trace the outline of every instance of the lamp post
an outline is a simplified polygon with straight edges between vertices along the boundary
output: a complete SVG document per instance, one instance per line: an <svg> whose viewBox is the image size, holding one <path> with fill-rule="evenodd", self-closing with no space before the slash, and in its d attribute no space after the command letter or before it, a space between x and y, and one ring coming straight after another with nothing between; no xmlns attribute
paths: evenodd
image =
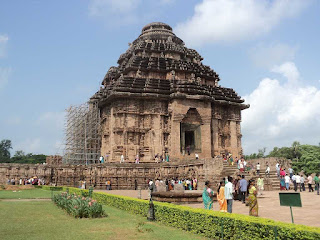
<svg viewBox="0 0 320 240"><path fill-rule="evenodd" d="M154 206L152 199L152 194L151 192L149 204L149 209L148 213L147 220L152 221L156 220L155 219Z"/></svg>

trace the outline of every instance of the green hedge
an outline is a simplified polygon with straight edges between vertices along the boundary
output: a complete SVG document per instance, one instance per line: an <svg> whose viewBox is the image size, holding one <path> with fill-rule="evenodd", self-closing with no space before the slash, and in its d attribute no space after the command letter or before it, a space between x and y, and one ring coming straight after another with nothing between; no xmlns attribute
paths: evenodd
<svg viewBox="0 0 320 240"><path fill-rule="evenodd" d="M320 228L285 223L263 218L254 217L238 214L234 214L224 213L202 209L198 209L166 203L158 202L154 202L155 210L155 216L157 221L169 226L175 227L211 238L216 239L274 239L303 240L320 239ZM101 203L121 209L132 213L141 215L146 217L149 209L149 202L146 200L142 200L128 197L120 196L104 193L100 193L94 192L92 197ZM65 192L68 188L69 193L73 193L87 195L89 191L75 188L64 187Z"/></svg>

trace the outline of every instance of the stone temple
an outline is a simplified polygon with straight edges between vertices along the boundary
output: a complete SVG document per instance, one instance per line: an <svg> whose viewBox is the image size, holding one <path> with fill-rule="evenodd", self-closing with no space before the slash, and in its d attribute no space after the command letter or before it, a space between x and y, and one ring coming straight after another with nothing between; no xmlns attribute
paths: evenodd
<svg viewBox="0 0 320 240"><path fill-rule="evenodd" d="M200 159L207 159L229 153L240 157L242 153L241 140L241 111L249 107L233 89L219 86L220 79L218 74L208 66L201 63L203 59L197 51L186 47L183 41L173 33L172 29L169 25L159 22L155 22L144 26L139 37L129 44L129 49L119 57L117 66L110 67L102 82L102 87L89 101L97 103L100 110L102 132L101 155L107 156L106 162L119 162L122 153L126 162L133 162L136 155L140 155L140 162L154 162L155 154L162 155L169 154L170 162L179 161L190 158L198 154Z"/></svg>

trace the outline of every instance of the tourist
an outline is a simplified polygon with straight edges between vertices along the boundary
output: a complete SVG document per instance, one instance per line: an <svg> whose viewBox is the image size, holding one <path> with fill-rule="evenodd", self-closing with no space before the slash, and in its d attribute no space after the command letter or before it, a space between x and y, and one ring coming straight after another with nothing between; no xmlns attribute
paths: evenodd
<svg viewBox="0 0 320 240"><path fill-rule="evenodd" d="M166 153L165 158L166 158L166 162L169 162L169 155L170 154Z"/></svg>
<svg viewBox="0 0 320 240"><path fill-rule="evenodd" d="M246 180L244 175L242 175L242 179L240 181L240 189L241 199L244 204L245 202L246 195L248 184L248 182Z"/></svg>
<svg viewBox="0 0 320 240"><path fill-rule="evenodd" d="M290 186L289 187L290 183L290 178L287 173L284 180L285 180L286 191L287 190L289 190Z"/></svg>
<svg viewBox="0 0 320 240"><path fill-rule="evenodd" d="M243 167L245 172L247 168L247 163L244 158L243 163Z"/></svg>
<svg viewBox="0 0 320 240"><path fill-rule="evenodd" d="M260 175L260 164L259 162L256 166L256 169L257 175Z"/></svg>
<svg viewBox="0 0 320 240"><path fill-rule="evenodd" d="M193 180L193 189L196 190L197 190L197 180L195 177Z"/></svg>
<svg viewBox="0 0 320 240"><path fill-rule="evenodd" d="M263 194L262 193L264 189L264 179L259 177L257 181L258 190L258 194L259 196Z"/></svg>
<svg viewBox="0 0 320 240"><path fill-rule="evenodd" d="M315 184L315 190L317 190L317 194L318 196L320 191L319 188L319 180L320 182L319 177L319 173L317 174L316 175L313 180L314 180Z"/></svg>
<svg viewBox="0 0 320 240"><path fill-rule="evenodd" d="M233 165L234 163L232 155L230 157L230 162L233 167Z"/></svg>
<svg viewBox="0 0 320 240"><path fill-rule="evenodd" d="M239 164L240 170L240 172L243 172L244 170L244 164L242 159Z"/></svg>
<svg viewBox="0 0 320 240"><path fill-rule="evenodd" d="M301 175L300 178L301 183L301 187L300 192L301 190L302 188L302 191L305 191L305 179L303 175Z"/></svg>
<svg viewBox="0 0 320 240"><path fill-rule="evenodd" d="M187 149L187 154L190 155L190 146L188 144Z"/></svg>
<svg viewBox="0 0 320 240"><path fill-rule="evenodd" d="M225 198L225 183L226 182L222 181L221 180L220 185L218 189L217 199L219 203L220 207L220 212L227 212L227 202Z"/></svg>
<svg viewBox="0 0 320 240"><path fill-rule="evenodd" d="M280 165L278 162L276 165L276 170L278 178L280 178Z"/></svg>
<svg viewBox="0 0 320 240"><path fill-rule="evenodd" d="M105 183L106 187L106 190L108 190L108 179Z"/></svg>
<svg viewBox="0 0 320 240"><path fill-rule="evenodd" d="M265 166L267 166L265 172L265 176L269 178L270 176L270 168L268 164Z"/></svg>
<svg viewBox="0 0 320 240"><path fill-rule="evenodd" d="M158 163L159 163L159 155L157 153L155 156L155 162Z"/></svg>
<svg viewBox="0 0 320 240"><path fill-rule="evenodd" d="M140 159L139 158L139 154L137 154L135 159L135 163L138 164L139 164Z"/></svg>
<svg viewBox="0 0 320 240"><path fill-rule="evenodd" d="M199 157L198 153L195 153L195 157L197 161L199 158Z"/></svg>
<svg viewBox="0 0 320 240"><path fill-rule="evenodd" d="M206 209L212 210L213 208L213 194L214 194L211 188L211 185L209 181L207 181L205 182L205 186L202 196L205 210Z"/></svg>
<svg viewBox="0 0 320 240"><path fill-rule="evenodd" d="M241 201L241 196L240 185L241 175L237 175L237 177L235 181L236 181L235 186L235 188L236 198L234 198L240 201Z"/></svg>
<svg viewBox="0 0 320 240"><path fill-rule="evenodd" d="M151 193L153 192L154 188L154 184L152 180L150 178L148 185L149 185L149 189Z"/></svg>
<svg viewBox="0 0 320 240"><path fill-rule="evenodd" d="M291 180L293 175L293 170L290 166L288 170L289 171L290 177Z"/></svg>
<svg viewBox="0 0 320 240"><path fill-rule="evenodd" d="M120 163L124 163L124 155L122 154L120 158Z"/></svg>
<svg viewBox="0 0 320 240"><path fill-rule="evenodd" d="M22 185L22 179L20 177L19 184L20 185Z"/></svg>
<svg viewBox="0 0 320 240"><path fill-rule="evenodd" d="M227 212L232 213L232 209L233 195L233 187L232 180L233 180L231 176L228 176L228 181L226 185L225 183L225 198L227 202Z"/></svg>
<svg viewBox="0 0 320 240"><path fill-rule="evenodd" d="M280 190L285 190L286 188L285 180L283 176L280 176Z"/></svg>
<svg viewBox="0 0 320 240"><path fill-rule="evenodd" d="M281 166L280 171L280 176L282 176L284 178L286 174L285 169L284 170Z"/></svg>
<svg viewBox="0 0 320 240"><path fill-rule="evenodd" d="M296 175L293 175L291 179L293 183L294 187L294 191L297 191L297 184L296 179Z"/></svg>
<svg viewBox="0 0 320 240"><path fill-rule="evenodd" d="M104 163L104 157L102 156L101 155L99 159L100 163Z"/></svg>
<svg viewBox="0 0 320 240"><path fill-rule="evenodd" d="M300 189L300 193L301 191L301 179L299 175L297 175L299 174L295 175L296 180L296 184L297 186L295 187ZM294 190L297 191L296 189Z"/></svg>
<svg viewBox="0 0 320 240"><path fill-rule="evenodd" d="M254 180L250 180L249 183L249 194L247 200L247 204L245 204L249 206L249 215L252 216L258 216L258 206L257 195L257 191L254 185L255 185L255 181Z"/></svg>
<svg viewBox="0 0 320 240"><path fill-rule="evenodd" d="M313 179L311 175L309 173L308 179L307 177L308 182L308 186L309 192L313 192L314 190L312 186L312 183Z"/></svg>

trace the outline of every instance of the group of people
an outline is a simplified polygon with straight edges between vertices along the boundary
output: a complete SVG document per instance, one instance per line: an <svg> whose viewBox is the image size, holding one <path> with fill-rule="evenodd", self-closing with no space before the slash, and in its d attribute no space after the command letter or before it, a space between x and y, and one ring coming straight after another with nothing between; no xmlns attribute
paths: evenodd
<svg viewBox="0 0 320 240"><path fill-rule="evenodd" d="M232 213L232 209L233 201L236 200L242 201L247 206L249 206L249 215L254 216L258 216L258 204L257 197L258 191L256 187L256 183L254 179L247 181L244 175L239 176L235 179L229 176L221 181L220 182L216 195L212 190L210 181L206 181L202 196L204 204L204 209L213 209L213 203L215 196L219 204L219 210L222 212L227 212Z"/></svg>
<svg viewBox="0 0 320 240"><path fill-rule="evenodd" d="M179 179L178 178L174 179L166 179L164 180L156 179L154 182L151 178L148 183L150 191L153 192L155 192L159 190L160 185L164 186L165 184L166 191L169 191L174 190L175 186L175 185L180 184L183 186L184 190L197 190L198 182L196 178Z"/></svg>
<svg viewBox="0 0 320 240"><path fill-rule="evenodd" d="M45 180L43 179L41 179L37 177L33 177L29 178L20 178L19 180L13 179L15 178L9 179L7 180L7 184L10 185L45 185Z"/></svg>

